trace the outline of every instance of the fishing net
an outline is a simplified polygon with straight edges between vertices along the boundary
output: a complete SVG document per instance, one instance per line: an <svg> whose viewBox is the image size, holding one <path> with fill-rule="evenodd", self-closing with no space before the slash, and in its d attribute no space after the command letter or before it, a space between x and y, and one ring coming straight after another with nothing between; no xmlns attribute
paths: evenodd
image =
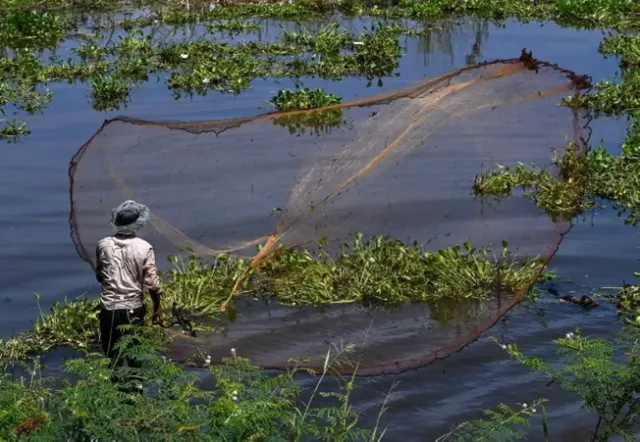
<svg viewBox="0 0 640 442"><path fill-rule="evenodd" d="M558 104L563 96L580 94L589 81L550 63L534 60L524 52L521 58L478 64L387 93L315 111L276 112L249 118L196 122L145 121L121 117L106 121L71 161L71 230L79 255L93 265L95 244L107 234L109 210L126 198L143 202L151 208L150 225L141 234L154 245L159 260L184 248L201 257L212 257L223 252L252 257L258 244L283 244L290 247L310 247L323 237L335 248L358 232L426 243L433 251L469 240L479 246L506 241L522 255L551 257L570 225L553 221L524 196L488 203L472 196L473 179L484 168L534 162L543 167L551 164L551 148L561 149L571 140L579 147L585 122L579 112ZM285 367L289 358L306 354L325 354L328 342L364 341L359 370L362 374L396 372L423 365L449 354L471 342L503 316L521 298L527 287L517 297L448 305L413 305L391 312L374 312L355 306L331 307L322 312L311 309L289 309L247 299L238 301L238 318L225 333L177 339L174 351L179 355L201 347L214 358L227 356L229 347L241 349L243 355L266 367Z"/></svg>

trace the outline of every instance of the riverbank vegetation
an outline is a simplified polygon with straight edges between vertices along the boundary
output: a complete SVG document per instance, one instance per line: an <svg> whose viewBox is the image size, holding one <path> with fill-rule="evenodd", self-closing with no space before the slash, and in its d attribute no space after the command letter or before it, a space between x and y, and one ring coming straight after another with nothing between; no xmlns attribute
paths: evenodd
<svg viewBox="0 0 640 442"><path fill-rule="evenodd" d="M324 369L319 375L314 391L303 400L301 386L294 378L298 370L276 375L268 375L231 349L229 356L219 364L206 366L204 370L196 373L163 357L157 340L138 330L122 340L118 350L119 358L126 358L137 363L137 368L119 365L113 366L102 354L89 352L84 357L68 360L64 365L65 381L45 377L38 359L25 363L20 378L3 373L0 383L0 438L7 441L77 441L100 440L144 441L284 441L307 439L322 441L380 441L385 432L382 427L362 428L349 401L355 378L339 380L340 388L327 394L322 380L331 376L331 368L349 355L350 347L326 354ZM202 388L202 377L216 379L212 388ZM314 402L323 396L323 405L317 407Z"/></svg>

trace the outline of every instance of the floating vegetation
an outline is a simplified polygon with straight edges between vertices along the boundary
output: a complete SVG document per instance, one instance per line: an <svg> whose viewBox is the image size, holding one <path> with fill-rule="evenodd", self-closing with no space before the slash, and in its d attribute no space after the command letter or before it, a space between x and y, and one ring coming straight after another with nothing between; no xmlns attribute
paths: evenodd
<svg viewBox="0 0 640 442"><path fill-rule="evenodd" d="M221 43L205 40L176 43L157 42L136 28L115 41L105 39L100 31L91 37L84 36L73 51L77 59L62 59L54 55L44 61L41 55L46 48L42 45L32 49L7 48L15 53L0 60L0 109L4 111L9 105L15 108L14 115L21 111L31 114L42 111L52 99L51 93L38 91L41 84L61 81L90 83L91 106L97 111L116 110L128 101L132 88L147 81L150 76L162 73L175 98L205 95L212 91L237 94L249 88L253 79L269 77L319 77L324 79L339 80L347 76L363 77L370 81L393 74L402 53L398 39L403 30L396 25L378 24L358 35L332 28L319 37L324 46L318 46L314 41L285 35L282 40L266 43L252 41L235 44ZM335 103L337 97L329 95L321 99L317 93L303 88L301 92L278 96L276 100L295 100L289 104L279 101L280 105L301 108L317 107L323 103ZM29 132L25 127L17 131L15 125L6 124L4 131L5 138L15 140ZM322 118L312 118L312 128L336 125L337 116L326 114L331 117L324 123L317 122ZM299 128L307 121L298 121L290 124Z"/></svg>
<svg viewBox="0 0 640 442"><path fill-rule="evenodd" d="M496 170L484 172L475 178L474 188L476 195L503 198L511 194L514 189L520 187L524 188L539 207L547 212L556 220L569 220L585 211L599 206L599 200L608 200L620 216L625 216L625 224L637 225L640 220L640 113L637 113L632 121L620 155L614 155L606 151L603 147L591 148L584 154L579 153L571 146L560 156L556 156L553 163L558 167L558 172L543 170L534 165L529 168L520 163L514 167L499 166Z"/></svg>
<svg viewBox="0 0 640 442"><path fill-rule="evenodd" d="M37 0L14 0L0 6L0 49L4 54L0 61L0 85L35 91L38 85L51 82L93 82L94 77L101 76L109 83L91 84L91 105L99 111L119 108L127 102L130 90L154 74L165 78L176 99L185 96L204 95L211 91L237 94L249 87L254 79L268 77L318 77L337 81L349 76L364 77L371 84L395 73L401 53L398 39L402 34L419 34L414 27L388 20L406 18L420 20L470 16L499 20L512 17L522 20L554 20L560 23L581 26L615 26L621 29L632 24L627 18L640 13L640 6L624 0L533 2L526 0L511 0L502 2L442 0L425 3L403 1L393 5L351 0L305 0L263 3L254 2L212 3L208 1L156 1L116 2L55 0L47 3L45 11ZM273 18L298 21L324 19L333 14L345 16L365 16L385 21L375 22L372 28L361 35L341 30L335 22L315 32L283 32L281 41L271 43L245 42L233 45L201 41L188 43L161 43L152 41L153 32L141 32L145 27L182 26L195 23L207 25L210 32L228 32L232 35L257 29L258 24L242 18ZM600 105L592 102L595 96L586 98L583 104L610 112L608 104L625 99L630 109L638 101L632 98L639 81L631 76L620 85L601 83ZM19 120L9 118L0 123L0 137L15 142L30 132ZM78 42L77 54L81 60L59 58L56 50L64 40ZM16 105L15 117L21 110L22 98L0 93L0 107L8 114L6 104ZM609 47L624 45L627 60L633 60L634 39L611 40ZM135 18L116 20L104 15L108 11L139 11ZM130 33L115 43L108 37L118 28ZM43 109L51 98L40 97L38 108Z"/></svg>
<svg viewBox="0 0 640 442"><path fill-rule="evenodd" d="M497 292L512 293L528 286L541 270L541 262L536 258L519 262L511 255L505 243L499 255L495 255L489 248L478 249L467 243L433 252L426 250L417 242L409 246L399 241L393 241L379 236L363 242L361 235L357 235L353 242L345 245L339 257L335 258L321 247L318 252L290 250L283 250L264 264L259 274L253 276L259 292L268 294L284 305L298 306L307 305L323 305L335 303L363 303L381 305L398 305L408 301L417 302L440 299L486 299Z"/></svg>
<svg viewBox="0 0 640 442"><path fill-rule="evenodd" d="M565 101L570 105L583 107L594 111L595 115L620 116L630 113L633 115L640 107L640 38L636 36L628 36L612 36L604 39L600 46L600 52L605 55L618 56L620 60L620 81L616 83L609 80L605 80L598 83L593 93L584 95L576 102L569 100Z"/></svg>
<svg viewBox="0 0 640 442"><path fill-rule="evenodd" d="M6 340L0 338L0 364L16 361L20 361L31 355L46 352L55 347L69 346L78 350L86 350L97 341L99 327L97 315L99 306L98 302L82 298L71 300L71 303L65 298L64 305L56 302L48 312L42 312L32 328L24 331L17 336Z"/></svg>
<svg viewBox="0 0 640 442"><path fill-rule="evenodd" d="M277 111L283 111L303 109L313 109L340 104L342 100L335 94L331 93L327 93L322 89L296 88L296 90L286 89L278 91L276 95L268 102L274 106Z"/></svg>
<svg viewBox="0 0 640 442"><path fill-rule="evenodd" d="M571 145L565 149L563 154L554 156L553 163L558 169L557 173L541 169L534 164L528 167L521 163L513 167L498 165L495 170L484 171L475 178L473 188L477 196L503 198L510 196L516 187L524 189L537 206L546 211L554 221L568 221L594 206L595 202L593 197L585 193L586 178L585 163L582 153L576 152L575 146Z"/></svg>
<svg viewBox="0 0 640 442"><path fill-rule="evenodd" d="M288 128L290 134L299 136L304 135L307 131L318 136L330 133L331 129L347 124L341 109L328 109L313 112L285 114L273 120L273 124ZM281 111L315 109L340 104L342 100L335 94L326 92L322 89L297 88L293 90L289 89L280 90L269 102L276 110Z"/></svg>

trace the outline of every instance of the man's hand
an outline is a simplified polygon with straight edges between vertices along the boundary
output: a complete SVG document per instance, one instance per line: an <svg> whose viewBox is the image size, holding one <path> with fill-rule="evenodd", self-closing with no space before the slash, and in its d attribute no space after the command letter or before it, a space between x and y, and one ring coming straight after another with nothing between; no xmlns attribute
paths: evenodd
<svg viewBox="0 0 640 442"><path fill-rule="evenodd" d="M152 325L162 325L163 320L162 315L160 309L160 303L161 293L158 289L158 291L149 291L152 299L153 306Z"/></svg>
<svg viewBox="0 0 640 442"><path fill-rule="evenodd" d="M154 325L158 325L162 326L163 324L163 318L161 313L158 309L156 312L155 308L152 317L152 324Z"/></svg>

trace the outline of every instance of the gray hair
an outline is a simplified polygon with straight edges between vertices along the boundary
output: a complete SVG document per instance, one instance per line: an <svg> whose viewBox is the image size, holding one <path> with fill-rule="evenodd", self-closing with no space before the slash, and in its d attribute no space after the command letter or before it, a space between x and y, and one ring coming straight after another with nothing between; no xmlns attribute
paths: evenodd
<svg viewBox="0 0 640 442"><path fill-rule="evenodd" d="M130 235L134 234L147 223L149 216L149 211L148 207L132 200L127 200L116 207L112 209L110 225L115 235Z"/></svg>

